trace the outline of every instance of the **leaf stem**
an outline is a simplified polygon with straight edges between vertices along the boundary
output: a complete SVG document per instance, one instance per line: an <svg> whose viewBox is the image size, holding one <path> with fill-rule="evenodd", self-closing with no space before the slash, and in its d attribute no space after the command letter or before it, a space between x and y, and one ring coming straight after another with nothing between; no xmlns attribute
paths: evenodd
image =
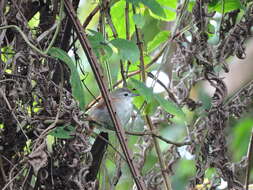
<svg viewBox="0 0 253 190"><path fill-rule="evenodd" d="M155 148L158 158L161 171L164 181L165 186L167 190L171 190L172 188L170 180L166 170L165 162L164 162L162 154L158 141L155 136L152 136L155 146ZM145 84L146 80L146 74L145 69L144 56L143 43L141 37L141 33L137 25L135 25L135 29L136 35L137 43L140 53L140 67L141 79ZM148 126L151 132L154 133L154 127L150 118L148 115L145 115L145 118ZM133 10L133 13L136 14L136 11L134 5L132 6Z"/></svg>

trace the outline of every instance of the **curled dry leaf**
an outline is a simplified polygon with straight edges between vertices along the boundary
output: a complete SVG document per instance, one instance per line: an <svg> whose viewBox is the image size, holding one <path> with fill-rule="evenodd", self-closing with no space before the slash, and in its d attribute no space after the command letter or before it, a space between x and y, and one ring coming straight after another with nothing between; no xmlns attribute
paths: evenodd
<svg viewBox="0 0 253 190"><path fill-rule="evenodd" d="M31 154L29 154L28 158L28 162L33 168L35 175L37 175L40 169L46 166L48 161L48 156L45 150L46 148L46 144L44 143L42 143L39 147L34 150Z"/></svg>

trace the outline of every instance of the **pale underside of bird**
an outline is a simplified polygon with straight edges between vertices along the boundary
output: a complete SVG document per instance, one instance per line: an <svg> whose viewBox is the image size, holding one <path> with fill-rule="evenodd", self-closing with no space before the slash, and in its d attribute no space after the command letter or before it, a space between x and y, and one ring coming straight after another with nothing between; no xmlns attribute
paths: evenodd
<svg viewBox="0 0 253 190"><path fill-rule="evenodd" d="M122 126L125 127L128 123L131 117L131 115L133 111L133 106L132 101L134 96L138 96L137 94L133 94L131 91L126 88L120 88L118 89L117 89L111 93L111 99L113 103L116 113L118 116ZM107 109L105 102L101 99L88 113L91 119L96 123L102 127L106 129L114 130L113 124Z"/></svg>

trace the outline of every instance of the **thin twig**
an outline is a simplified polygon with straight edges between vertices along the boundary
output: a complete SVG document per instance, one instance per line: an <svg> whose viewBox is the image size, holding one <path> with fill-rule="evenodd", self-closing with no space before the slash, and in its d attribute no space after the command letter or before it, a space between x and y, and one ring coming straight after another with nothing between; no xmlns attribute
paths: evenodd
<svg viewBox="0 0 253 190"><path fill-rule="evenodd" d="M130 3L126 2L125 11L125 21L126 35L126 39L129 40L130 40L130 31L129 27L130 29L129 18L129 4Z"/></svg>
<svg viewBox="0 0 253 190"><path fill-rule="evenodd" d="M108 8L105 11L106 19L107 17L107 22L113 34L114 39L115 38L118 38L118 34L116 28L113 23L111 18L110 11ZM123 60L120 59L120 71L123 83L123 86L126 87L126 79L125 75L124 66Z"/></svg>
<svg viewBox="0 0 253 190"><path fill-rule="evenodd" d="M168 88L164 83L163 85L163 82L158 79L156 79L158 84L160 84L165 90L168 94L169 98L174 102L178 104L177 100L175 96ZM153 80L155 78L155 74L154 76L151 72L148 72L148 77L152 78Z"/></svg>
<svg viewBox="0 0 253 190"><path fill-rule="evenodd" d="M141 38L141 33L137 25L135 25L135 29L137 42L137 45L139 49L140 53L140 62L141 78L144 83L146 80L145 69L144 58L143 43L142 39ZM136 11L134 6L132 6L133 12L135 15L136 13Z"/></svg>
<svg viewBox="0 0 253 190"><path fill-rule="evenodd" d="M162 55L166 47L167 46L163 46L163 47L153 58L148 64L143 67L145 67L144 69L145 71L149 69L155 62L156 64L156 62ZM126 78L128 78L136 75L142 72L141 68L140 70L134 71L128 74L127 74ZM122 83L122 80L119 80L118 82L114 84L114 88L118 86L118 85Z"/></svg>
<svg viewBox="0 0 253 190"><path fill-rule="evenodd" d="M83 25L82 24L84 31L86 28L89 24L92 19L100 9L100 5L98 4L91 12L87 17L84 22ZM75 37L69 47L71 47L72 47L75 42L77 41L78 37ZM69 50L71 48L67 49Z"/></svg>
<svg viewBox="0 0 253 190"><path fill-rule="evenodd" d="M162 61L157 70L156 75L156 77L157 79L161 70L164 65L168 65L171 64L170 61L169 55L171 55L171 50L173 46L173 40L177 34L178 29L181 24L181 20L182 21L184 16L187 12L187 8L189 3L189 0L184 0L183 5L182 7L180 4L181 8L180 12L175 21L171 31L171 36L169 40L165 43L166 47L165 51L162 58ZM170 79L170 84L172 84L172 79L171 81L172 73L172 68L171 70L168 74L168 75ZM153 87L155 85L156 81L153 83Z"/></svg>
<svg viewBox="0 0 253 190"><path fill-rule="evenodd" d="M145 70L149 69L153 64L157 61L164 51L166 47L167 46L163 46L163 47L154 57L146 66L145 64ZM96 97L98 98L94 98L96 99L92 101L86 108L86 110L88 110L101 99L101 96ZM126 77L127 78L134 76L140 73L142 71L140 70L136 70L138 71L134 71L128 74ZM114 84L113 87L114 88L115 88L123 82L123 80L120 80Z"/></svg>
<svg viewBox="0 0 253 190"><path fill-rule="evenodd" d="M14 25L5 25L7 26L2 26L1 25L0 30L12 28L18 31L24 40L30 48L42 55L45 56L47 55L46 52L45 52L42 50L38 48L30 42L26 35L18 26Z"/></svg>
<svg viewBox="0 0 253 190"><path fill-rule="evenodd" d="M219 41L221 38L221 33L222 25L224 20L224 16L225 4L224 0L221 0L222 9L222 13L221 18L219 30Z"/></svg>
<svg viewBox="0 0 253 190"><path fill-rule="evenodd" d="M237 91L227 99L225 101L224 106L226 106L230 104L236 97L240 95L240 92L241 94L244 90L249 88L249 86L253 84L253 80L250 81L245 85Z"/></svg>
<svg viewBox="0 0 253 190"><path fill-rule="evenodd" d="M110 11L108 8L106 11L105 9L105 14L107 21L108 24L113 34L114 39L115 38L118 38L118 34L116 28L113 23L111 17L109 10Z"/></svg>
<svg viewBox="0 0 253 190"><path fill-rule="evenodd" d="M129 40L130 40L130 31L129 16L129 4L130 3L126 2L125 11L125 21L126 35L126 39ZM128 73L131 63L130 61L127 61L127 65L126 72L125 70L124 76L126 76L125 78L129 77L128 76ZM123 77L122 80L124 85L124 81L125 83L126 81L125 82Z"/></svg>
<svg viewBox="0 0 253 190"><path fill-rule="evenodd" d="M140 176L140 172L133 161L133 157L125 141L126 137L124 130L121 125L118 117L115 110L114 106L113 106L109 92L105 84L103 76L100 65L99 65L96 57L88 40L80 22L76 14L72 5L69 0L64 0L67 15L69 16L74 26L74 28L78 36L81 45L86 54L86 55L98 84L106 105L111 119L116 131L116 134L118 138L123 152L126 158L127 162L128 165L137 187L140 190L144 190L146 189L144 181L141 175Z"/></svg>
<svg viewBox="0 0 253 190"><path fill-rule="evenodd" d="M251 161L252 163L253 155L253 129L252 127L250 142L249 140L249 144L247 156L247 166L246 171L245 186L246 190L248 190L249 186L250 173L252 166Z"/></svg>
<svg viewBox="0 0 253 190"><path fill-rule="evenodd" d="M85 20L83 24L83 28L86 29L86 28L92 19L100 9L100 5L98 4L90 13Z"/></svg>
<svg viewBox="0 0 253 190"><path fill-rule="evenodd" d="M112 180L112 183L114 189L116 185L117 185L120 178L122 176L121 165L122 161L121 163L121 156L119 159L117 156L116 160L117 158L117 162L115 162L119 164L116 165L116 171L114 176Z"/></svg>
<svg viewBox="0 0 253 190"><path fill-rule="evenodd" d="M126 131L126 134L136 136L143 136L148 135L156 137L161 140L169 144L175 145L175 146L179 147L187 145L191 145L191 142L190 141L184 142L176 142L169 140L165 138L160 135L153 133L152 131L148 132L134 132Z"/></svg>
<svg viewBox="0 0 253 190"><path fill-rule="evenodd" d="M10 180L9 181L3 188L2 190L6 190L8 187L15 179L16 178L20 175L21 175L21 174L25 168L26 167L23 168Z"/></svg>
<svg viewBox="0 0 253 190"><path fill-rule="evenodd" d="M170 180L168 175L166 171L165 161L164 161L159 144L155 136L152 136L155 147L156 152L158 157L159 163L161 170L163 178L164 183L167 190L171 190L172 189ZM144 57L143 44L141 36L141 32L137 26L138 25L135 25L135 29L136 35L137 43L140 53L140 64L141 78L142 82L146 83L146 75L145 68ZM154 133L154 127L152 122L149 116L147 115L145 115L146 120L147 124L148 125L151 132ZM134 15L136 12L134 5L132 7Z"/></svg>
<svg viewBox="0 0 253 190"><path fill-rule="evenodd" d="M107 18L107 22L108 22L111 29L115 38L117 38L117 34L118 35L114 26L112 23L109 11L110 11L108 7L109 3L108 0L106 1L104 0L101 4L100 17L99 21L100 19L99 25L100 31L103 35L104 38L106 38L106 34L105 23ZM109 83L109 87L112 88L113 84L112 83L111 68L107 60L104 61L106 68L107 78Z"/></svg>
<svg viewBox="0 0 253 190"><path fill-rule="evenodd" d="M109 142L111 141L109 141L102 136L93 131L92 133L94 136L92 137L96 138L95 137L99 136L99 138L100 138L107 143L108 143L108 144L121 158L126 162L127 162L123 154L116 149L118 148L114 147L115 146L111 143Z"/></svg>
<svg viewBox="0 0 253 190"><path fill-rule="evenodd" d="M3 181L3 183L6 183L7 179L7 177L5 173L4 166L3 168L3 163L2 156L0 156L0 169Z"/></svg>
<svg viewBox="0 0 253 190"><path fill-rule="evenodd" d="M61 23L63 19L63 6L64 8L63 4L63 0L61 0L60 3L59 19L59 21L58 21L56 29L54 34L48 46L45 51L45 53L48 53L49 49L54 45L56 39L61 27Z"/></svg>
<svg viewBox="0 0 253 190"><path fill-rule="evenodd" d="M60 113L62 105L63 91L63 82L60 82L60 87L59 92L60 96L59 105L58 107L56 116L52 124L50 124L48 128L43 131L37 139L33 148L33 151L35 151L40 140L44 138L50 131L56 127L58 122L59 122ZM63 81L63 72L61 72L61 81Z"/></svg>
<svg viewBox="0 0 253 190"><path fill-rule="evenodd" d="M124 65L122 60L120 60L120 71L123 83L123 87L127 87L126 76L125 75L126 73L124 69Z"/></svg>
<svg viewBox="0 0 253 190"><path fill-rule="evenodd" d="M165 162L162 155L161 149L157 140L155 136L151 136L153 137L153 141L155 146L155 148L157 155L159 163L161 170L161 171L164 181L165 186L167 190L172 190L171 182L167 172L166 171L166 167ZM147 114L145 117L148 125L152 133L154 133L154 127L152 122L149 116Z"/></svg>
<svg viewBox="0 0 253 190"><path fill-rule="evenodd" d="M14 111L11 106L5 94L1 88L0 89L0 93L3 98L5 101L7 105L9 110L10 110L12 114L14 119L16 120L18 126L24 135L26 139L26 140L30 140L29 139L22 127L17 117L14 112Z"/></svg>
<svg viewBox="0 0 253 190"><path fill-rule="evenodd" d="M61 18L58 24L57 23L56 32L54 34L53 39L52 39L50 44L46 49L45 51L42 50L38 48L33 44L31 43L26 35L19 27L15 25L10 25L2 26L1 25L0 30L12 28L19 32L21 36L30 48L40 54L44 56L47 56L47 54L49 50L53 44L56 38L60 28L61 22L63 16L62 12L63 14L63 0L61 1L60 18Z"/></svg>

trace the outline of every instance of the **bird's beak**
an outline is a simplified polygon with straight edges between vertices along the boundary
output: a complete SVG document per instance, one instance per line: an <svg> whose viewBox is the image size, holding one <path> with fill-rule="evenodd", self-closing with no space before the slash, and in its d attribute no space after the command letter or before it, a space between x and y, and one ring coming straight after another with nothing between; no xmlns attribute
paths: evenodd
<svg viewBox="0 0 253 190"><path fill-rule="evenodd" d="M138 94L134 93L136 94L132 93L132 97L139 96L139 94Z"/></svg>

